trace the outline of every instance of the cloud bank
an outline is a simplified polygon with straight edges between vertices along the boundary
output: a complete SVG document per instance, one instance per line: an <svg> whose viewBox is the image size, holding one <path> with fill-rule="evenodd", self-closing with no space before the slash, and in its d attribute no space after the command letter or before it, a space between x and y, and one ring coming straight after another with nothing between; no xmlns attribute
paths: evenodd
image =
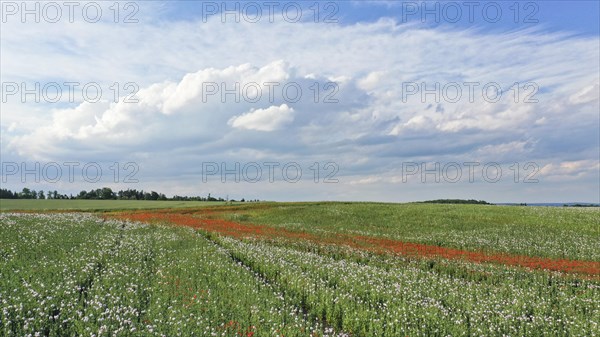
<svg viewBox="0 0 600 337"><path fill-rule="evenodd" d="M489 197L493 202L522 197L549 202L570 183L570 193L559 198L599 201L591 187L598 187L599 116L599 47L596 38L526 29L499 34L470 29L424 28L383 18L376 22L345 25L279 22L224 24L215 18L209 20L163 21L150 16L132 27L109 23L36 25L2 24L2 82L97 82L103 88L131 82L138 86L134 102L114 101L108 95L97 102L20 102L20 97L10 97L2 106L2 161L137 161L140 165L141 181L150 188L181 194L180 190L204 191L210 186L200 181L202 162L260 162L337 163L339 183L311 185L312 173L296 185L253 184L257 197L277 199L371 199L395 201L441 197ZM401 183L402 165L407 162L467 162L538 163L540 183L534 185L510 184L411 185ZM242 185L214 183L212 188L245 194Z"/></svg>

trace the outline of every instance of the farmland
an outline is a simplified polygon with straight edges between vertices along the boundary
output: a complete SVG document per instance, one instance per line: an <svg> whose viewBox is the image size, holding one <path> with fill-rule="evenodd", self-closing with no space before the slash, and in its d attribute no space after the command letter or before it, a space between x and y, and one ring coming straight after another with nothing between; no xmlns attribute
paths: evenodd
<svg viewBox="0 0 600 337"><path fill-rule="evenodd" d="M0 203L0 211L16 210L21 211L63 210L97 211L121 209L150 209L173 208L198 207L219 204L218 202L184 201L158 201L130 200L79 200L57 199L30 200L26 199L3 199Z"/></svg>
<svg viewBox="0 0 600 337"><path fill-rule="evenodd" d="M266 203L229 205L205 204L181 208L143 209L152 202L128 209L116 202L104 212L5 212L0 215L0 335L11 336L201 336L454 336L466 335L491 336L512 335L596 336L600 332L600 214L598 208L559 208L465 205L347 203Z"/></svg>

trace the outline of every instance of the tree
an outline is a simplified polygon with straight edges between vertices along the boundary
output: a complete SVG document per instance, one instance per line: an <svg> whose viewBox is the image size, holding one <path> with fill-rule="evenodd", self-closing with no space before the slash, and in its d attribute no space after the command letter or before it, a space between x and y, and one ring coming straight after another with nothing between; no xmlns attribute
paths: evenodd
<svg viewBox="0 0 600 337"><path fill-rule="evenodd" d="M133 200L164 200L187 201L230 201L234 203L235 199L229 199L229 195L225 199L221 197L215 198L209 192L207 197L195 196L183 196L175 195L169 199L165 194L154 191L148 192L134 189L120 190L115 193L111 188L107 187L92 189L88 191L82 190L76 196L64 194L60 194L57 190L52 191L48 190L45 194L43 190L37 191L25 187L21 192L13 192L8 189L0 189L0 199L95 199L93 200L101 199L110 200L110 199ZM251 200L241 199L240 202L253 202L259 200Z"/></svg>
<svg viewBox="0 0 600 337"><path fill-rule="evenodd" d="M100 194L100 198L102 199L106 199L106 200L115 198L115 195L111 188L105 187L101 190Z"/></svg>
<svg viewBox="0 0 600 337"><path fill-rule="evenodd" d="M19 197L23 199L30 199L31 197L31 192L29 188L23 188L21 193L20 193Z"/></svg>
<svg viewBox="0 0 600 337"><path fill-rule="evenodd" d="M13 193L11 190L5 189L0 189L0 199L14 199L18 198L18 197L17 193Z"/></svg>

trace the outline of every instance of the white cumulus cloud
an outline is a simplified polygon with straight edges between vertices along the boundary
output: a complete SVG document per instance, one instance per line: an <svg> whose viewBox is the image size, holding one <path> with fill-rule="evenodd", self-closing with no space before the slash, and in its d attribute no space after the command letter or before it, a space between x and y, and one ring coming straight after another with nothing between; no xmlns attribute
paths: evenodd
<svg viewBox="0 0 600 337"><path fill-rule="evenodd" d="M294 120L294 109L289 107L286 103L279 106L271 106L265 109L253 109L250 111L241 115L232 117L227 123L234 128L263 131L272 131L280 129L289 124Z"/></svg>

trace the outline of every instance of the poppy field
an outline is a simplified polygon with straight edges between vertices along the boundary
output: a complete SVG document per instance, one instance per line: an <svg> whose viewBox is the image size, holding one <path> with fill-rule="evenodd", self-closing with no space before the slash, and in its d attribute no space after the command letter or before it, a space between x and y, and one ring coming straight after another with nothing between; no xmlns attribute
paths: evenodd
<svg viewBox="0 0 600 337"><path fill-rule="evenodd" d="M540 336L595 336L600 334L600 213L598 209L415 204L340 203L259 203L188 208L108 211L100 213L68 212L0 212L0 336Z"/></svg>

